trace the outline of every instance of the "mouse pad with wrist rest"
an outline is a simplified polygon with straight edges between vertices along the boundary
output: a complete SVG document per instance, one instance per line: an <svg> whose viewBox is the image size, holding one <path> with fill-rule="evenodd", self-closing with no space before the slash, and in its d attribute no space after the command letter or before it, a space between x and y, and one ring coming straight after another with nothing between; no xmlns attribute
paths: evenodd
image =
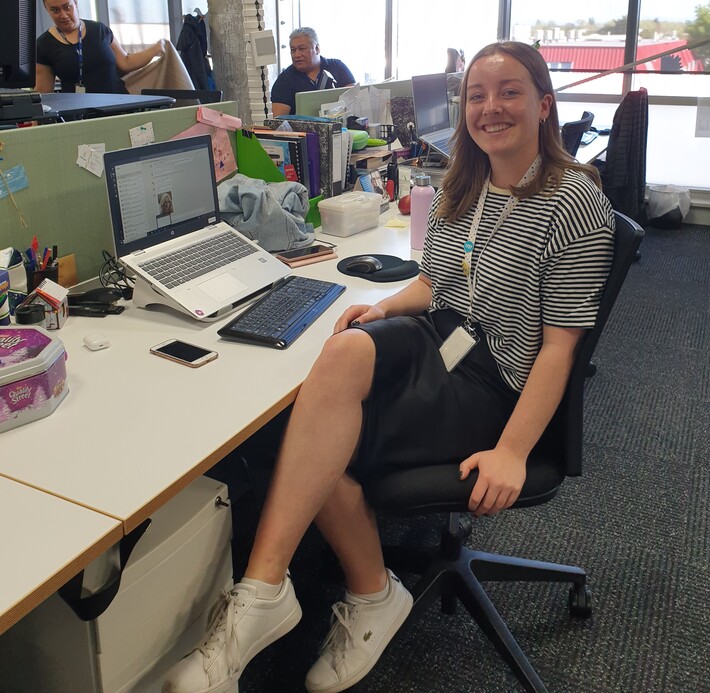
<svg viewBox="0 0 710 693"><path fill-rule="evenodd" d="M377 254L372 254L369 256L379 260L382 264L382 268L369 274L365 273L352 271L347 269L347 265L356 258L361 257L362 255L351 256L343 259L338 263L337 268L340 272L346 275L360 277L375 282L391 282L404 280L416 277L419 273L419 266L417 262L413 260L404 260L396 256Z"/></svg>

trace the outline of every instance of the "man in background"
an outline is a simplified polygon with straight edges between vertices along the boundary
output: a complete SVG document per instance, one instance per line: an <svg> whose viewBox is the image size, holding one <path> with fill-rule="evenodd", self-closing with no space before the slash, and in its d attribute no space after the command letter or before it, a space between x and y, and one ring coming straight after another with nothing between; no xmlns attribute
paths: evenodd
<svg viewBox="0 0 710 693"><path fill-rule="evenodd" d="M299 92L350 86L355 85L355 78L349 69L342 61L335 59L328 59L320 55L320 49L317 34L312 28L302 27L293 31L289 36L292 65L285 69L276 80L271 91L272 109L274 117L295 113L295 94Z"/></svg>

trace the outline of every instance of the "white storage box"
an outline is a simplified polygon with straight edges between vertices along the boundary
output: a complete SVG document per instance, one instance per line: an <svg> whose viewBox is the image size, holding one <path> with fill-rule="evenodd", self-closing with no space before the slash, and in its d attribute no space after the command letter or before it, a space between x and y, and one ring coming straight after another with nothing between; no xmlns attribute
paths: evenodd
<svg viewBox="0 0 710 693"><path fill-rule="evenodd" d="M53 595L0 637L0 690L4 693L26 693L37 691L45 693L159 693L164 672L200 641L207 630L210 612L222 589L232 587L231 527L231 509L215 502L218 496L227 501L227 486L206 477L201 477L152 515L152 524L137 543L124 571L119 592L106 611L93 621L82 622L57 594ZM84 576L84 589L100 588L116 557L110 550L88 567Z"/></svg>
<svg viewBox="0 0 710 693"><path fill-rule="evenodd" d="M345 193L339 196L324 199L318 203L323 232L335 236L346 237L377 226L379 222L380 205L382 201L382 195L377 193L361 192L357 191Z"/></svg>

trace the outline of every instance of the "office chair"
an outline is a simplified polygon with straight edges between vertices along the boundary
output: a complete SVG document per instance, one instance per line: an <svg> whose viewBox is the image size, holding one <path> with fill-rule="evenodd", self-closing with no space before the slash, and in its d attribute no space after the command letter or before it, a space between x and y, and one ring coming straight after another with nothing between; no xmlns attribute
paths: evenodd
<svg viewBox="0 0 710 693"><path fill-rule="evenodd" d="M467 503L476 478L459 481L458 461L448 464L396 471L372 480L364 489L367 499L380 515L405 516L449 512L448 523L443 529L439 545L418 549L385 546L385 562L395 571L411 572L421 576L412 590L414 605L409 619L420 618L434 600L440 598L442 612L452 614L459 599L509 666L526 691L533 693L545 693L546 688L519 646L481 585L485 581L532 581L571 582L569 605L572 616L587 617L591 614L591 596L585 572L581 568L481 552L463 545L472 528L472 516L467 513ZM578 350L564 398L550 424L528 459L526 480L520 495L513 508L531 507L551 500L556 494L565 477L582 475L583 396L586 371L592 354L644 234L643 229L631 219L615 212L616 230L613 263L603 294L595 327L585 335Z"/></svg>
<svg viewBox="0 0 710 693"><path fill-rule="evenodd" d="M581 142L583 134L590 129L594 118L594 114L585 110L581 119L577 121L571 121L564 124L561 129L561 135L563 143L565 149L572 157L576 157L577 152Z"/></svg>
<svg viewBox="0 0 710 693"><path fill-rule="evenodd" d="M171 97L175 99L174 107L197 105L222 102L223 92L218 90L190 90L168 89L146 89L141 90L141 95L164 96Z"/></svg>

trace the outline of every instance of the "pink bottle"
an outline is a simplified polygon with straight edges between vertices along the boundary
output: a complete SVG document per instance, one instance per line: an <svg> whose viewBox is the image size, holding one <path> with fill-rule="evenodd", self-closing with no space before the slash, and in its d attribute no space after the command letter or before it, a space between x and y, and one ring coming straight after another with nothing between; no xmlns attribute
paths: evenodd
<svg viewBox="0 0 710 693"><path fill-rule="evenodd" d="M412 249L419 250L423 249L426 234L428 217L435 190L430 184L431 180L429 175L417 175L411 192L410 245Z"/></svg>

